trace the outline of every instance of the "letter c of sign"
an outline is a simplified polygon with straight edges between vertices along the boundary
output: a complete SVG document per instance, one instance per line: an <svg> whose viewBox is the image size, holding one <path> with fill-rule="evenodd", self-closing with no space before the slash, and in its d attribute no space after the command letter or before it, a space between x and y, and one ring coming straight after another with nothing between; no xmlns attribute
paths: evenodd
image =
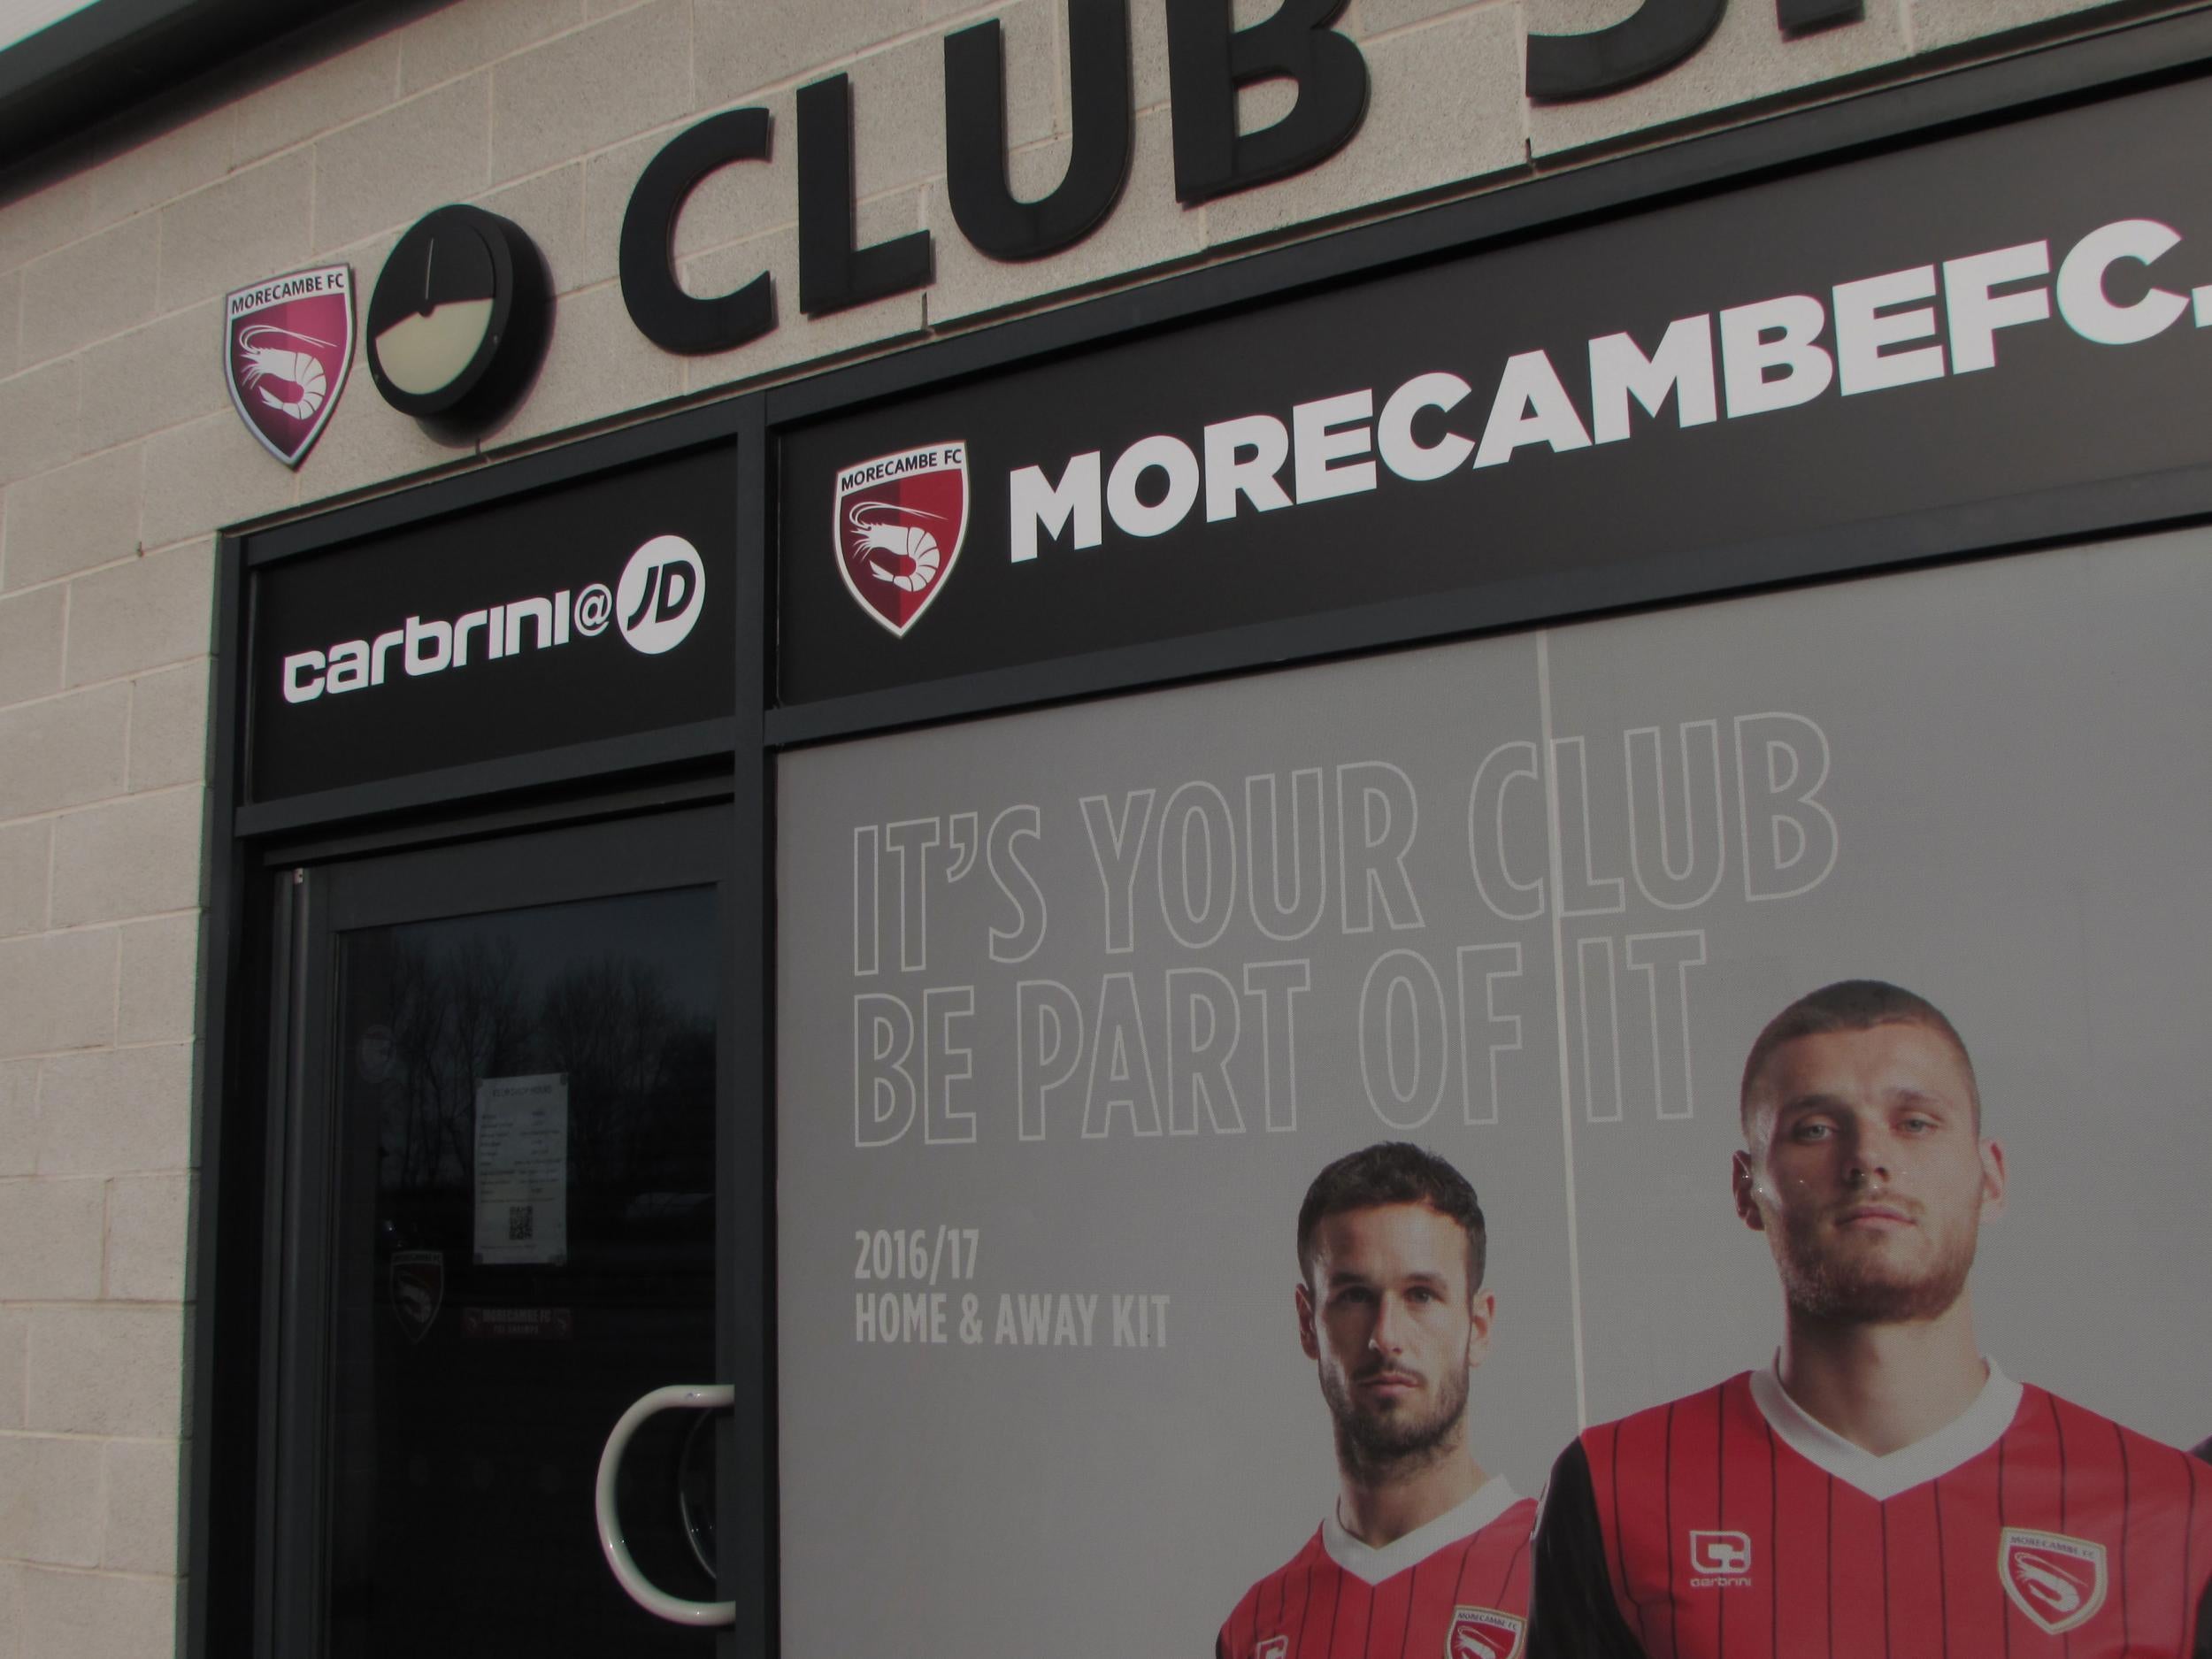
<svg viewBox="0 0 2212 1659"><path fill-rule="evenodd" d="M776 324L772 280L765 272L728 295L703 298L686 294L677 281L671 245L676 224L688 194L706 175L732 162L770 157L772 118L765 109L751 108L720 112L676 135L648 165L629 201L620 234L618 268L624 301L635 326L653 342L672 352L695 355L734 349L772 331Z"/></svg>
<svg viewBox="0 0 2212 1659"><path fill-rule="evenodd" d="M325 689L322 672L326 664L325 652L311 649L286 657L283 662L283 693L287 702L296 703L311 701L320 696Z"/></svg>

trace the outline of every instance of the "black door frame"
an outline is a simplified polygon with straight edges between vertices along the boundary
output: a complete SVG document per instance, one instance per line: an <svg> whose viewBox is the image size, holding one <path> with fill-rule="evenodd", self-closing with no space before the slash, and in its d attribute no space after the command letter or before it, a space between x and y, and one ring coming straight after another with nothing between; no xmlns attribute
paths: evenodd
<svg viewBox="0 0 2212 1659"><path fill-rule="evenodd" d="M239 1650L236 1633L267 1596L270 1563L257 1557L259 1481L236 1478L262 1456L259 1424L282 1391L260 1371L265 1191L270 1056L298 1008L298 983L277 975L275 941L298 925L286 886L264 872L323 857L502 835L715 796L733 805L726 923L732 968L722 1017L734 1114L758 1113L719 1153L725 1260L757 1263L718 1289L718 1326L741 1401L722 1472L724 1594L741 1609L728 1650L749 1655L777 1652L773 1130L774 769L782 750L839 738L1678 601L2008 552L2212 518L2212 465L1882 520L1857 532L1847 553L1817 536L1712 553L1671 575L1667 591L1596 584L1557 590L1523 614L1480 613L1445 602L1233 629L793 709L773 704L777 442L781 433L868 403L1433 260L2212 72L2212 11L2117 23L2105 32L1717 132L1459 200L717 402L309 518L223 538L220 546L209 913L203 972L202 1074L186 1652L195 1659ZM587 746L266 804L242 797L249 586L260 565L706 442L734 446L740 624L733 716L621 744Z"/></svg>
<svg viewBox="0 0 2212 1659"><path fill-rule="evenodd" d="M722 956L732 953L730 831L726 808L697 806L269 871L279 934L272 943L275 980L288 987L287 1020L273 1035L264 1276L265 1385L280 1407L264 1416L258 1555L265 1571L267 1654L288 1655L317 1652L325 1626L334 1261L342 1156L332 1050L339 981L338 940L353 929L692 887L715 888ZM738 1121L733 1037L718 1032L715 1119L718 1126ZM718 1203L718 1257L730 1259L734 1237L726 1203ZM718 1317L716 1367L734 1375L738 1359Z"/></svg>

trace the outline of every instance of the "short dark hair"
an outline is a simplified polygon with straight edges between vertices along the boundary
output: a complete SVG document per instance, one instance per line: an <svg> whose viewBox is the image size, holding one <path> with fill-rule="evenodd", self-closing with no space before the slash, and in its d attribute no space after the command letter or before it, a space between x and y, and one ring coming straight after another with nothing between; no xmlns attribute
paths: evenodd
<svg viewBox="0 0 2212 1659"><path fill-rule="evenodd" d="M1954 1048L1965 1069L1975 1120L1978 1127L1981 1106L1970 1055L1951 1020L1924 997L1892 983L1873 979L1849 979L1832 983L1799 998L1773 1018L1761 1032L1746 1058L1740 1090L1740 1123L1748 1133L1752 1087L1775 1051L1787 1043L1809 1035L1869 1030L1892 1024L1917 1025L1938 1033Z"/></svg>
<svg viewBox="0 0 2212 1659"><path fill-rule="evenodd" d="M1313 1236L1321 1221L1332 1216L1386 1205L1410 1203L1425 1205L1456 1223L1466 1235L1470 1296L1480 1286L1485 1269L1486 1243L1484 1216L1474 1188L1456 1168L1440 1156L1409 1142L1379 1142L1339 1158L1324 1168L1310 1185L1298 1215L1297 1251L1302 1279L1310 1279Z"/></svg>

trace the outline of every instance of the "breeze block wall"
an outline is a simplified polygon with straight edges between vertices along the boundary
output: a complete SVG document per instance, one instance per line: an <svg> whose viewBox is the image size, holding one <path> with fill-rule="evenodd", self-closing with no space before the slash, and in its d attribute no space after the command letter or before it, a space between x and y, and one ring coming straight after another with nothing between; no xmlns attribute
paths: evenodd
<svg viewBox="0 0 2212 1659"><path fill-rule="evenodd" d="M943 191L942 36L990 16L1004 25L1015 188L1042 194L1064 169L1070 134L1063 0L457 0L378 34L325 42L240 73L42 165L33 187L0 204L0 1659L150 1659L175 1650L180 1610L196 1103L196 982L204 895L209 691L216 532L348 499L819 365L1450 195L1492 189L1604 155L2129 21L2147 9L2063 0L1868 0L1863 21L1791 40L1763 0L1738 0L1694 58L1641 88L1579 104L1532 105L1520 89L1526 35L1587 31L1627 15L1632 0L1351 0L1338 27L1359 42L1373 85L1365 127L1348 148L1312 172L1187 211L1173 197L1164 0L1133 0L1135 165L1118 209L1087 242L1034 265L995 265L962 242ZM504 426L466 449L442 446L378 399L361 357L319 445L296 474L263 453L227 403L219 361L225 292L309 264L349 261L364 299L396 238L424 211L451 200L478 203L521 224L546 251L559 298L541 378ZM700 294L773 273L780 326L740 351L686 360L651 347L629 322L615 278L618 227L634 181L666 139L707 112L753 104L774 115L775 158L724 170L695 194L677 231L681 275ZM934 284L815 322L797 312L795 89L833 70L852 76L861 236L870 242L924 225L936 234ZM1248 129L1287 107L1279 84L1244 95ZM1236 0L1240 25L1263 18L1271 0Z"/></svg>

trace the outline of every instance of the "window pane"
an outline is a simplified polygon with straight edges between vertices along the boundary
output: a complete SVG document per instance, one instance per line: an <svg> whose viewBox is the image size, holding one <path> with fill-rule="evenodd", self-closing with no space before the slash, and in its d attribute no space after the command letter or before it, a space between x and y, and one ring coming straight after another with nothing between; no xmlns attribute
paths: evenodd
<svg viewBox="0 0 2212 1659"><path fill-rule="evenodd" d="M593 1482L603 1439L624 1407L655 1386L712 1380L713 1160L718 950L713 890L695 888L363 930L341 941L341 1125L331 1478L331 1653L338 1655L698 1652L698 1637L649 1617L621 1594L600 1557L593 1519ZM664 1413L639 1435L625 1464L621 1514L640 1566L671 1593L711 1600L714 1587L679 1511L680 1486L697 1494L710 1471L710 1433L699 1436L682 1474L690 1417Z"/></svg>

